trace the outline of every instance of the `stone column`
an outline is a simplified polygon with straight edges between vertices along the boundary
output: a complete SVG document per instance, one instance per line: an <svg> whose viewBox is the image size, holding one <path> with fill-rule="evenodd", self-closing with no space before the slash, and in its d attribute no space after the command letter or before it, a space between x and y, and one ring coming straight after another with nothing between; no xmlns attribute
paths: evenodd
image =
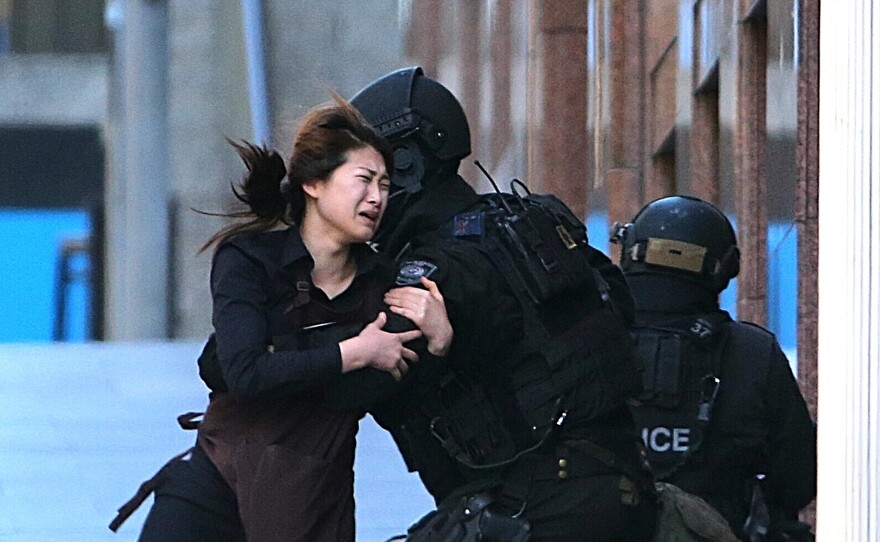
<svg viewBox="0 0 880 542"><path fill-rule="evenodd" d="M169 170L167 100L167 3L163 0L129 0L124 4L122 113L123 163L121 167L123 185L109 192L107 204L108 260L107 338L115 340L131 340L168 337L169 247Z"/></svg>
<svg viewBox="0 0 880 542"><path fill-rule="evenodd" d="M532 190L552 193L564 200L579 217L585 217L588 184L587 171L589 152L586 129L587 125L586 6L582 0L561 0L550 2L532 0L530 7L532 13L530 35L530 114L528 131L529 149L529 183Z"/></svg>
<svg viewBox="0 0 880 542"><path fill-rule="evenodd" d="M736 192L737 230L738 243L742 254L741 269L738 280L737 318L765 325L767 320L767 304L766 295L767 273L766 240L767 236L766 121L766 22L747 18L737 25L737 67L736 96L737 104L734 131L734 172Z"/></svg>
<svg viewBox="0 0 880 542"><path fill-rule="evenodd" d="M823 188L819 193L819 325L818 340L820 401L818 406L819 452L817 516L818 540L853 541L877 540L880 529L880 455L878 451L878 427L880 416L880 262L880 138L880 10L868 2L828 2L820 17L819 136L819 181Z"/></svg>

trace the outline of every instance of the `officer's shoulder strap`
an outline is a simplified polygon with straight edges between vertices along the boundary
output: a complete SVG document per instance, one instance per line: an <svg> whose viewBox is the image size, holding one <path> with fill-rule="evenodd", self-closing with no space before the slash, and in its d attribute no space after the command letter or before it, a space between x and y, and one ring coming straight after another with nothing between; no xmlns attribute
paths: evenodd
<svg viewBox="0 0 880 542"><path fill-rule="evenodd" d="M745 349L749 352L754 352L754 356L766 355L773 347L777 342L775 334L762 326L751 322L739 321L730 322L729 328L731 337L739 349Z"/></svg>
<svg viewBox="0 0 880 542"><path fill-rule="evenodd" d="M758 361L768 359L774 347L778 344L775 334L762 326L751 322L735 321L728 325L730 337L729 345L731 349L735 349L735 355L739 356L744 359Z"/></svg>
<svg viewBox="0 0 880 542"><path fill-rule="evenodd" d="M734 322L736 324L736 328L745 334L750 334L756 337L760 337L762 336L767 339L775 340L775 334L765 327L756 323L748 321L739 320Z"/></svg>

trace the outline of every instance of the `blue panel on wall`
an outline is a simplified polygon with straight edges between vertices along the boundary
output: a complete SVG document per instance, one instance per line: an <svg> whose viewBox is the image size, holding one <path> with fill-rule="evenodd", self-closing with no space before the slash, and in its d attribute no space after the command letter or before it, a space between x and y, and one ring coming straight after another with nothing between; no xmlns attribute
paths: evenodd
<svg viewBox="0 0 880 542"><path fill-rule="evenodd" d="M85 239L90 233L89 213L85 210L67 209L5 209L0 211L0 298L0 342L28 342L52 340L55 317L55 298L58 279L58 263L61 246L66 240ZM71 259L73 278L67 290L66 325L65 334L68 340L81 341L87 337L89 286L86 278L89 262L84 254Z"/></svg>
<svg viewBox="0 0 880 542"><path fill-rule="evenodd" d="M768 328L775 333L779 342L784 349L796 349L797 341L797 230L793 222L774 222L769 224L767 237L768 255L768 282L767 286Z"/></svg>
<svg viewBox="0 0 880 542"><path fill-rule="evenodd" d="M590 212L585 223L587 229L589 244L607 255L609 254L609 228L607 212L603 211L598 211Z"/></svg>

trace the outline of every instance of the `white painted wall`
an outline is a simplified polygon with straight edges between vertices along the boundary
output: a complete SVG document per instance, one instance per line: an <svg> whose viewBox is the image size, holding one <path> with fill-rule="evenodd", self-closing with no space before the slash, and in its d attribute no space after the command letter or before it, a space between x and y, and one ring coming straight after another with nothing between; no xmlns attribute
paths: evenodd
<svg viewBox="0 0 880 542"><path fill-rule="evenodd" d="M880 459L878 455L878 424L880 420L880 281L880 129L880 4L866 0L824 2L820 23L820 118L819 333L818 472L817 535L821 541L880 541Z"/></svg>

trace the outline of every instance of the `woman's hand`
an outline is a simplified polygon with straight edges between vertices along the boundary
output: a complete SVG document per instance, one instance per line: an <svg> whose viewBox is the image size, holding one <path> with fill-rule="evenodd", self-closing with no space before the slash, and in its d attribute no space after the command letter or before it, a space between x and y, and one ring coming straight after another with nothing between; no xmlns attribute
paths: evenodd
<svg viewBox="0 0 880 542"><path fill-rule="evenodd" d="M398 381L408 370L408 362L418 362L418 355L403 345L422 336L420 329L399 333L390 333L382 330L387 320L387 315L383 312L356 336L339 343L342 360L342 373L366 367L371 367L388 372Z"/></svg>
<svg viewBox="0 0 880 542"><path fill-rule="evenodd" d="M453 330L448 318L444 300L435 282L423 276L420 280L426 289L411 287L402 287L389 290L385 295L384 300L391 311L410 320L422 331L428 342L427 346L430 353L439 356L446 355L451 345L453 337Z"/></svg>

